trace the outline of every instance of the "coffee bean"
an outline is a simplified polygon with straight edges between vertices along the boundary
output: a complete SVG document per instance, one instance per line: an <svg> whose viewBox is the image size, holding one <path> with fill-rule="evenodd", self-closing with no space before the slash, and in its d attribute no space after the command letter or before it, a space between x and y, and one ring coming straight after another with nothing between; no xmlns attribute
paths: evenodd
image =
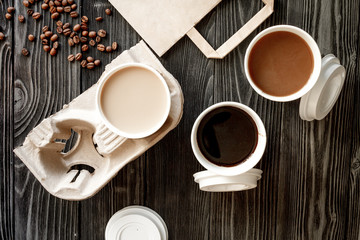
<svg viewBox="0 0 360 240"><path fill-rule="evenodd" d="M75 60L80 61L82 58L82 54L81 53L77 53L75 56Z"/></svg>
<svg viewBox="0 0 360 240"><path fill-rule="evenodd" d="M4 33L0 32L0 41L4 40L5 38L5 37Z"/></svg>
<svg viewBox="0 0 360 240"><path fill-rule="evenodd" d="M113 12L109 9L106 9L105 12L107 15L111 15L112 13Z"/></svg>
<svg viewBox="0 0 360 240"><path fill-rule="evenodd" d="M34 10L30 9L28 9L27 12L28 16L32 16L34 12Z"/></svg>
<svg viewBox="0 0 360 240"><path fill-rule="evenodd" d="M93 69L95 66L93 62L89 62L91 63L87 63L87 69Z"/></svg>
<svg viewBox="0 0 360 240"><path fill-rule="evenodd" d="M73 18L77 18L78 16L78 12L74 11L72 11L71 13L70 11L70 16Z"/></svg>
<svg viewBox="0 0 360 240"><path fill-rule="evenodd" d="M101 42L101 37L100 36L96 36L96 39L95 39L97 43Z"/></svg>
<svg viewBox="0 0 360 240"><path fill-rule="evenodd" d="M24 56L28 56L29 55L29 51L25 48L23 48L22 51L21 51Z"/></svg>
<svg viewBox="0 0 360 240"><path fill-rule="evenodd" d="M104 37L102 38L106 37L106 31L102 29L100 29L97 34L101 37Z"/></svg>
<svg viewBox="0 0 360 240"><path fill-rule="evenodd" d="M95 38L96 36L96 32L94 31L90 31L89 34L90 39L91 38Z"/></svg>
<svg viewBox="0 0 360 240"><path fill-rule="evenodd" d="M61 2L57 0L54 1L54 2L56 6L61 6Z"/></svg>
<svg viewBox="0 0 360 240"><path fill-rule="evenodd" d="M7 8L8 13L12 13L15 12L15 7L10 6L10 7Z"/></svg>
<svg viewBox="0 0 360 240"><path fill-rule="evenodd" d="M51 6L50 9L50 13L53 14L57 12L57 11L55 6Z"/></svg>
<svg viewBox="0 0 360 240"><path fill-rule="evenodd" d="M56 24L58 27L62 27L63 25L63 24L61 20L58 20L56 23Z"/></svg>
<svg viewBox="0 0 360 240"><path fill-rule="evenodd" d="M50 51L50 54L51 56L55 56L57 54L57 50L54 48L53 47Z"/></svg>
<svg viewBox="0 0 360 240"><path fill-rule="evenodd" d="M46 38L45 34L41 34L40 37L41 41L42 40Z"/></svg>
<svg viewBox="0 0 360 240"><path fill-rule="evenodd" d="M30 4L34 4L34 0L28 0Z"/></svg>
<svg viewBox="0 0 360 240"><path fill-rule="evenodd" d="M90 56L89 56L85 59L89 62L94 62L94 58Z"/></svg>
<svg viewBox="0 0 360 240"><path fill-rule="evenodd" d="M71 12L71 6L68 6L64 7L64 12L69 13Z"/></svg>
<svg viewBox="0 0 360 240"><path fill-rule="evenodd" d="M64 0L61 2L63 6L66 6L68 4L67 0Z"/></svg>
<svg viewBox="0 0 360 240"><path fill-rule="evenodd" d="M88 45L84 44L83 46L82 44L81 50L84 52L88 51L89 48Z"/></svg>
<svg viewBox="0 0 360 240"><path fill-rule="evenodd" d="M19 15L18 18L19 22L23 23L25 21L25 17L23 15Z"/></svg>
<svg viewBox="0 0 360 240"><path fill-rule="evenodd" d="M66 29L70 27L70 23L67 23L63 24L63 29Z"/></svg>
<svg viewBox="0 0 360 240"><path fill-rule="evenodd" d="M45 34L46 37L48 38L52 36L54 34L50 31L46 31Z"/></svg>
<svg viewBox="0 0 360 240"><path fill-rule="evenodd" d="M43 26L42 28L42 32L44 32L44 33L48 31L49 29L49 27L47 26Z"/></svg>
<svg viewBox="0 0 360 240"><path fill-rule="evenodd" d="M97 44L96 43L92 38L89 42L89 45L93 47Z"/></svg>
<svg viewBox="0 0 360 240"><path fill-rule="evenodd" d="M87 43L88 39L85 37L80 37L81 44L82 43Z"/></svg>
<svg viewBox="0 0 360 240"><path fill-rule="evenodd" d="M80 29L80 24L76 24L73 28L74 31L76 32L80 31L81 27Z"/></svg>
<svg viewBox="0 0 360 240"><path fill-rule="evenodd" d="M62 27L57 27L56 31L58 31L56 32L60 34L64 32L63 31Z"/></svg>
<svg viewBox="0 0 360 240"><path fill-rule="evenodd" d="M95 60L94 63L96 66L100 66L101 65L101 61L99 60Z"/></svg>
<svg viewBox="0 0 360 240"><path fill-rule="evenodd" d="M73 62L75 60L75 56L72 54L71 53L68 57L68 61Z"/></svg>
<svg viewBox="0 0 360 240"><path fill-rule="evenodd" d="M102 52L105 51L105 46L102 44L98 44L97 47L98 50Z"/></svg>
<svg viewBox="0 0 360 240"><path fill-rule="evenodd" d="M107 46L106 48L106 52L110 52L108 53L112 52L112 47L111 46Z"/></svg>
<svg viewBox="0 0 360 240"><path fill-rule="evenodd" d="M83 23L87 23L88 21L88 17L87 16L83 16L82 15L81 20Z"/></svg>
<svg viewBox="0 0 360 240"><path fill-rule="evenodd" d="M77 44L81 41L80 40L79 36L74 36L73 39L74 43Z"/></svg>
<svg viewBox="0 0 360 240"><path fill-rule="evenodd" d="M12 15L10 13L6 13L5 16L5 17L7 20L11 20L12 19Z"/></svg>
<svg viewBox="0 0 360 240"><path fill-rule="evenodd" d="M63 34L66 36L69 36L71 33L71 29L69 28L67 28L63 30Z"/></svg>
<svg viewBox="0 0 360 240"><path fill-rule="evenodd" d="M56 12L52 14L51 17L53 19L58 19L60 16L61 15L57 12Z"/></svg>
<svg viewBox="0 0 360 240"><path fill-rule="evenodd" d="M30 7L30 5L29 1L25 0L23 1L23 5L26 7Z"/></svg>
<svg viewBox="0 0 360 240"><path fill-rule="evenodd" d="M58 40L58 36L59 35L55 34L51 36L50 40L53 42L56 42L54 41Z"/></svg>
<svg viewBox="0 0 360 240"><path fill-rule="evenodd" d="M71 5L74 3L74 0L67 0L67 2L70 6Z"/></svg>
<svg viewBox="0 0 360 240"><path fill-rule="evenodd" d="M75 44L72 38L69 38L68 41L68 45L72 47L72 46L76 45Z"/></svg>
<svg viewBox="0 0 360 240"><path fill-rule="evenodd" d="M103 20L103 18L101 17L96 17L95 20L99 22Z"/></svg>
<svg viewBox="0 0 360 240"><path fill-rule="evenodd" d="M75 32L70 32L72 33L68 36L72 38L76 35L78 34Z"/></svg>
<svg viewBox="0 0 360 240"><path fill-rule="evenodd" d="M41 14L38 12L34 12L32 16L35 20L37 20L41 18Z"/></svg>
<svg viewBox="0 0 360 240"><path fill-rule="evenodd" d="M48 1L50 2L48 3L50 7L52 7L56 4L53 3L55 2L51 0L52 1Z"/></svg>
<svg viewBox="0 0 360 240"><path fill-rule="evenodd" d="M81 23L81 30L86 31L88 30L88 27L86 23Z"/></svg>
<svg viewBox="0 0 360 240"><path fill-rule="evenodd" d="M42 39L42 44L44 45L48 45L49 44L49 40L45 38L46 39Z"/></svg>
<svg viewBox="0 0 360 240"><path fill-rule="evenodd" d="M28 36L28 40L31 42L33 42L35 39L34 35L30 34Z"/></svg>
<svg viewBox="0 0 360 240"><path fill-rule="evenodd" d="M87 31L82 31L82 36L88 36L89 32Z"/></svg>
<svg viewBox="0 0 360 240"><path fill-rule="evenodd" d="M74 10L78 7L77 6L76 4L72 4L71 7L72 10Z"/></svg>
<svg viewBox="0 0 360 240"><path fill-rule="evenodd" d="M47 10L49 7L49 5L45 3L44 2L41 6L41 7L43 10Z"/></svg>
<svg viewBox="0 0 360 240"><path fill-rule="evenodd" d="M49 45L44 45L43 48L45 52L49 52L51 49Z"/></svg>
<svg viewBox="0 0 360 240"><path fill-rule="evenodd" d="M112 45L112 50L115 50L113 51L117 50L118 46L117 42L113 42Z"/></svg>
<svg viewBox="0 0 360 240"><path fill-rule="evenodd" d="M53 43L53 48L58 49L59 45L59 42L57 41Z"/></svg>
<svg viewBox="0 0 360 240"><path fill-rule="evenodd" d="M64 10L64 8L62 7L58 7L56 8L58 13L62 13Z"/></svg>
<svg viewBox="0 0 360 240"><path fill-rule="evenodd" d="M83 68L85 68L87 65L87 61L86 60L82 60L81 63L80 63Z"/></svg>

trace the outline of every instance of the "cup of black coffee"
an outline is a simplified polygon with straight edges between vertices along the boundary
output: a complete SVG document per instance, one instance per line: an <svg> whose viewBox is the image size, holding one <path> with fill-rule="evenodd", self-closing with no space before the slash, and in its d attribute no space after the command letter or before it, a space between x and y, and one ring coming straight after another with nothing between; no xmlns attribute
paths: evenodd
<svg viewBox="0 0 360 240"><path fill-rule="evenodd" d="M250 108L240 103L234 102L222 102L211 106L202 112L196 120L193 127L191 135L191 142L193 151L195 156L202 166L211 171L220 175L227 176L234 176L246 172L255 166L261 158L265 150L266 142L266 133L264 125L258 115Z"/></svg>

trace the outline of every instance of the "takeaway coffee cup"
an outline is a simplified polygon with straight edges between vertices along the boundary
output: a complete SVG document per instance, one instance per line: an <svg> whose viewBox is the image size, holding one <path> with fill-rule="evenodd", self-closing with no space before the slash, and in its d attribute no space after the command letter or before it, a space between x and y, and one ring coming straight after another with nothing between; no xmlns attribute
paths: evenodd
<svg viewBox="0 0 360 240"><path fill-rule="evenodd" d="M96 95L96 104L98 112L102 120L109 129L120 136L133 139L144 138L156 132L165 122L169 114L171 101L169 89L164 79L159 72L145 64L135 63L130 63L116 67L100 79Z"/></svg>

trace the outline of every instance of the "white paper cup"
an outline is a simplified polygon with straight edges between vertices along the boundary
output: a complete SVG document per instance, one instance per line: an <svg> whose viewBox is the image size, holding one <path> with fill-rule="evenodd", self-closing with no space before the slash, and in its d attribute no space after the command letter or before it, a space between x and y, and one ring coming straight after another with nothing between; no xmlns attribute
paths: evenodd
<svg viewBox="0 0 360 240"><path fill-rule="evenodd" d="M265 128L262 121L258 115L250 108L240 103L234 102L223 102L212 105L201 113L196 120L193 126L191 134L191 145L195 156L201 165L210 171L218 174L224 176L233 176L241 174L248 171L256 165L260 160L265 150L266 144L266 133ZM253 153L244 161L234 166L229 167L216 165L208 160L201 152L198 145L197 138L197 133L199 125L203 118L210 112L215 109L221 107L234 107L240 109L244 111L252 118L256 125L258 133L258 139L256 147Z"/></svg>
<svg viewBox="0 0 360 240"><path fill-rule="evenodd" d="M291 101L299 98L306 94L310 90L311 90L317 81L319 77L321 69L321 55L318 46L313 38L306 32L300 28L288 25L277 25L266 29L259 33L251 42L248 47L246 51L244 63L245 73L248 80L253 89L260 95L266 98L274 101L283 102ZM293 33L302 38L307 44L311 50L313 55L314 61L314 66L313 71L310 77L305 85L300 89L296 92L290 95L284 96L276 96L270 95L261 90L253 81L250 75L249 70L248 64L249 58L250 53L254 46L260 39L266 35L278 31L285 31Z"/></svg>
<svg viewBox="0 0 360 240"><path fill-rule="evenodd" d="M147 65L139 63L126 63L128 64L123 64L116 67L110 71L99 80L99 84L97 89L96 98L96 107L101 118L104 123L110 130L119 135L128 138L133 139L137 139L146 137L151 135L161 128L164 123L168 117L170 111L171 103L171 98L169 89L167 84L165 80L160 73L151 67ZM101 104L101 96L103 87L107 80L109 80L113 74L123 70L130 67L137 67L145 69L155 74L164 87L164 91L166 92L166 106L164 109L163 114L160 121L159 121L153 126L145 131L138 133L133 133L124 131L119 129L112 124L106 117L102 109Z"/></svg>

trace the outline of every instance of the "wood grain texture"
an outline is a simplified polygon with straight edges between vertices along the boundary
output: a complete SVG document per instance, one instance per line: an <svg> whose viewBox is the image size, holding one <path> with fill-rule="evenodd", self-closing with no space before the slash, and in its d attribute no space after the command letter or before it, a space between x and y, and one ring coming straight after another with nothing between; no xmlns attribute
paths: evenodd
<svg viewBox="0 0 360 240"><path fill-rule="evenodd" d="M65 201L51 196L34 177L22 162L12 154L12 148L21 144L28 132L42 120L59 109L97 81L107 64L120 53L136 44L141 38L106 0L80 0L78 10L89 17L91 30L104 29L109 33L102 43L109 46L114 40L119 43L119 50L112 53L102 53L91 47L87 54L102 61L102 66L90 71L66 60L68 54L80 52L80 47L69 47L65 37L60 37L61 48L56 58L44 53L39 38L33 43L28 42L25 37L29 33L39 36L43 25L48 24L54 31L55 25L47 13L39 23L27 17L21 1L14 1L18 13L24 14L27 19L26 24L5 21L4 14L11 1L0 2L0 27L8 36L6 41L0 42L0 74L2 95L0 99L1 125L0 151L2 159L0 166L0 239L103 239L107 221L115 212L128 205L145 205L157 211L168 225L169 239L212 239L216 240L259 239L360 239L360 69L360 26L360 2L356 0L319 1L313 0L275 0L275 13L223 60L208 60L186 36L178 42L160 60L181 84L185 99L183 118L178 127L138 159L124 167L114 179L92 198L79 202ZM252 38L262 30L275 24L289 24L297 26L310 33L318 43L322 54L334 53L348 71L344 88L334 108L326 118L320 121L306 122L301 120L298 113L299 101L280 103L269 101L256 94L247 81L244 72L243 60L246 49ZM193 174L204 169L196 160L191 150L190 133L195 119L207 107L220 101L237 101L249 106L257 112L265 125L268 137L268 143L264 156L257 166L264 171L256 189L242 192L226 193L208 193L200 191L197 184L193 182ZM222 2L195 27L213 47L218 47L235 32L262 7L261 1L245 0L227 0ZM27 58L20 54L23 47L29 48L30 54ZM73 24L80 21L62 16L62 20ZM113 9L113 16L105 16L105 8ZM99 15L104 18L102 22L94 21ZM42 12L38 3L33 9Z"/></svg>

